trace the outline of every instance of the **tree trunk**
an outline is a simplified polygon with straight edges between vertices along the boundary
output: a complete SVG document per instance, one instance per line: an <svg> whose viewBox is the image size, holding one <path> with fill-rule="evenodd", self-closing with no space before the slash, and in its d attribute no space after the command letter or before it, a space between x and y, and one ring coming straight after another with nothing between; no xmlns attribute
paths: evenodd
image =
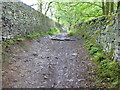
<svg viewBox="0 0 120 90"><path fill-rule="evenodd" d="M58 17L58 23L60 23L60 17Z"/></svg>
<svg viewBox="0 0 120 90"><path fill-rule="evenodd" d="M48 9L49 11L50 5L55 1L50 1L52 2L49 2L47 9L45 12L45 15L47 15Z"/></svg>
<svg viewBox="0 0 120 90"><path fill-rule="evenodd" d="M114 11L114 0L111 0L110 5L110 13L111 15Z"/></svg>
<svg viewBox="0 0 120 90"><path fill-rule="evenodd" d="M118 1L117 6L117 11L120 7L120 1Z"/></svg>
<svg viewBox="0 0 120 90"><path fill-rule="evenodd" d="M105 15L105 7L104 0L102 0L102 7L103 15Z"/></svg>
<svg viewBox="0 0 120 90"><path fill-rule="evenodd" d="M39 12L42 12L42 0L38 0L39 3L38 8Z"/></svg>
<svg viewBox="0 0 120 90"><path fill-rule="evenodd" d="M106 15L108 15L110 10L110 6L109 8L110 4L109 0L106 0Z"/></svg>

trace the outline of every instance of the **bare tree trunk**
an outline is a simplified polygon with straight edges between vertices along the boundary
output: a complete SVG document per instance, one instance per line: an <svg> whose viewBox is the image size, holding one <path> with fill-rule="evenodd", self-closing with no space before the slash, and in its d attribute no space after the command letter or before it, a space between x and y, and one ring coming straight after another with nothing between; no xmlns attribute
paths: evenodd
<svg viewBox="0 0 120 90"><path fill-rule="evenodd" d="M118 1L117 6L117 11L120 7L120 1Z"/></svg>
<svg viewBox="0 0 120 90"><path fill-rule="evenodd" d="M45 13L46 16L47 14L47 13L50 7L50 4L54 2L55 1L51 1L48 5L48 7Z"/></svg>
<svg viewBox="0 0 120 90"><path fill-rule="evenodd" d="M104 0L102 0L102 7L103 15L105 15L105 5Z"/></svg>
<svg viewBox="0 0 120 90"><path fill-rule="evenodd" d="M109 0L106 0L106 15L108 15L110 10L110 6L109 8L110 4Z"/></svg>
<svg viewBox="0 0 120 90"><path fill-rule="evenodd" d="M111 0L110 5L110 13L111 15L114 11L114 0Z"/></svg>
<svg viewBox="0 0 120 90"><path fill-rule="evenodd" d="M60 17L58 17L58 24L60 21Z"/></svg>
<svg viewBox="0 0 120 90"><path fill-rule="evenodd" d="M53 15L52 8L51 10L50 8L51 18Z"/></svg>

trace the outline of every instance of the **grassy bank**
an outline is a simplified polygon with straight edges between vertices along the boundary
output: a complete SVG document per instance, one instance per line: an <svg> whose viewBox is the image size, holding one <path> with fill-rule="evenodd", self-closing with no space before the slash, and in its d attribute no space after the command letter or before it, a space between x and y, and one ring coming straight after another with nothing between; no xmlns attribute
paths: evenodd
<svg viewBox="0 0 120 90"><path fill-rule="evenodd" d="M27 39L34 39L44 35L52 35L60 33L60 30L56 28L52 28L46 32L38 32L30 33L26 33L26 35L25 36L21 36L21 37L7 40L4 42L3 41L3 46L9 46L15 43L15 42L19 42L23 41Z"/></svg>
<svg viewBox="0 0 120 90"><path fill-rule="evenodd" d="M79 30L77 31L71 31L67 33L71 35L78 34L79 34L82 39L83 39L85 47L87 48L89 56L92 60L92 63L96 66L93 69L94 72L92 73L95 75L96 79L97 80L93 83L96 84L95 87L108 88L118 88L120 83L120 67L118 63L114 57L114 49L110 49L112 50L110 52L106 52L106 51L102 49L102 45L96 44L98 43L94 41L96 41L95 38L96 37L90 36L88 33L84 32L80 32Z"/></svg>
<svg viewBox="0 0 120 90"><path fill-rule="evenodd" d="M108 85L103 87L110 88L115 88L119 86L120 82L120 67L118 63L114 58L113 56L113 52L114 50L109 51L111 52L107 52L103 51L100 47L102 47L98 45L94 43L93 43L90 41L86 40L85 45L87 47L89 54L89 55L92 60L95 65L96 63L96 68L94 68L94 72L97 76L97 78L96 82L103 83L108 83L105 85ZM100 86L99 84L98 86Z"/></svg>

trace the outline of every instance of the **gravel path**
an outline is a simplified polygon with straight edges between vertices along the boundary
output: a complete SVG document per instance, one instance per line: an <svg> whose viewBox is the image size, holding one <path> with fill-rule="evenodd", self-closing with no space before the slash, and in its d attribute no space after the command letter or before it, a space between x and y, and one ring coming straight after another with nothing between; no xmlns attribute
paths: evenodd
<svg viewBox="0 0 120 90"><path fill-rule="evenodd" d="M24 45L27 45L22 48L24 51L16 49L17 46L13 45L12 50L14 49L14 51L9 58L8 62L12 64L9 64L3 63L3 87L6 88L52 88L50 87L57 88L69 88L90 87L90 83L88 79L87 79L89 75L89 69L91 68L91 64L89 59L88 58L87 52L85 48L84 48L81 40L79 39L75 39L74 35L72 38L72 40L68 40L68 36L67 39L67 41L62 39L63 40L54 40L53 37L62 37L66 38L66 35L68 34L62 33L61 34L51 37L51 38L47 36L41 37L38 39L31 40L30 42L28 41L24 42ZM21 47L22 47L22 43L23 44L22 42ZM74 39L73 41L73 38L74 37Z"/></svg>

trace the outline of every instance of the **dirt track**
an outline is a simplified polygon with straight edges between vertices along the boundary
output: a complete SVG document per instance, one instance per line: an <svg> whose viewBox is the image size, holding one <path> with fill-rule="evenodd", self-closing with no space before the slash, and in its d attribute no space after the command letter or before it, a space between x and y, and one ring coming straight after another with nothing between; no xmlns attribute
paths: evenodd
<svg viewBox="0 0 120 90"><path fill-rule="evenodd" d="M11 48L12 51L10 56L9 59L7 59L10 64L3 63L3 72L4 70L3 77L3 87L6 88L45 88L52 88L50 87L59 88L67 88L90 87L90 83L88 79L90 71L88 70L91 68L91 64L89 59L88 58L87 52L85 48L84 49L83 44L81 40L70 41L66 41L52 40L47 36L43 37L41 37L37 39L25 41L18 45L13 45ZM60 36L62 36L62 34L64 38L64 33L61 33ZM9 51L8 49L7 53L11 53ZM72 38L75 36L71 37Z"/></svg>

